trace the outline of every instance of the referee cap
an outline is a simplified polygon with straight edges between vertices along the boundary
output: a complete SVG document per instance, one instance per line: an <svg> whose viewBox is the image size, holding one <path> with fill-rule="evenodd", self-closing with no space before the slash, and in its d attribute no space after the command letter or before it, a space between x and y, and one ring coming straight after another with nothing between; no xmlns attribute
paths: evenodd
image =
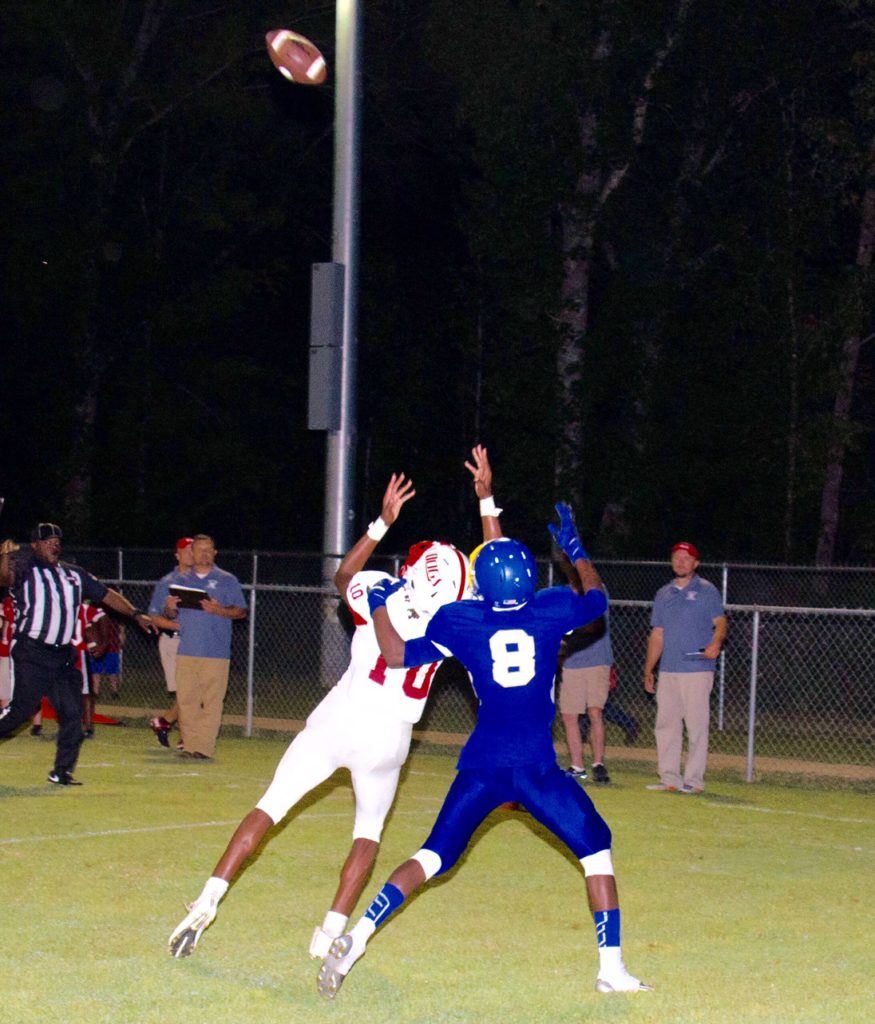
<svg viewBox="0 0 875 1024"><path fill-rule="evenodd" d="M48 522L40 522L35 526L31 532L31 542L44 541L54 537L61 539L63 536L61 528L56 524Z"/></svg>

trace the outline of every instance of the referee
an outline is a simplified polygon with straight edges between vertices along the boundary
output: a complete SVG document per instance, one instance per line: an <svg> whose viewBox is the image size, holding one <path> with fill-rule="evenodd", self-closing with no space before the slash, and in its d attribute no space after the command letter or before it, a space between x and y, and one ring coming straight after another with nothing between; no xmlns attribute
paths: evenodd
<svg viewBox="0 0 875 1024"><path fill-rule="evenodd" d="M22 551L11 539L0 543L0 585L11 588L16 608L16 619L11 651L12 683L13 689L11 703L0 711L0 738L7 736L33 716L39 707L43 696L48 697L58 713L59 726L55 764L48 776L48 782L61 785L82 785L72 775L83 738L82 721L81 676L75 665L74 635L79 608L85 598L131 617L147 632L157 632L150 619L122 596L79 567L60 561L62 532L55 523L37 523L31 534L30 552Z"/></svg>

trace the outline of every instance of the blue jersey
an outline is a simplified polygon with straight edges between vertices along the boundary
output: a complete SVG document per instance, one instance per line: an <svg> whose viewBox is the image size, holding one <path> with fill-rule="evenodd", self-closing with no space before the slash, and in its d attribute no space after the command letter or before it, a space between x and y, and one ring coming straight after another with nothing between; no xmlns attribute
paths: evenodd
<svg viewBox="0 0 875 1024"><path fill-rule="evenodd" d="M481 770L500 767L515 767L554 763L556 758L552 737L552 725L555 713L554 686L559 645L564 633L602 617L608 605L602 590L591 590L581 597L565 586L539 591L529 603L517 609L498 611L480 600L469 600L443 605L433 617L422 639L408 641L405 646L405 667L423 664L451 654L459 659L469 672L480 705L477 724L459 759L458 769Z"/></svg>

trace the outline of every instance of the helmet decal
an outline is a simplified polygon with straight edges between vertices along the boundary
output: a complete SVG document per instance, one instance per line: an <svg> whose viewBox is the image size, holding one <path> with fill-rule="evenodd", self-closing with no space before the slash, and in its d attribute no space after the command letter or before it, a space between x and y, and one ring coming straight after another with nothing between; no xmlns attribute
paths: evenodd
<svg viewBox="0 0 875 1024"><path fill-rule="evenodd" d="M431 615L442 605L463 598L468 584L468 561L464 554L452 545L438 542L421 542L412 547L401 573L411 591L413 606L421 613Z"/></svg>

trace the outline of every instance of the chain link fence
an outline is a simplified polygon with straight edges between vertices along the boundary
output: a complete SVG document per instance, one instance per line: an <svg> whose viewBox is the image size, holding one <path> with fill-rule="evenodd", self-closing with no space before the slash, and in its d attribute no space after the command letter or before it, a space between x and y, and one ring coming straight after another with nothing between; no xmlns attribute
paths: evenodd
<svg viewBox="0 0 875 1024"><path fill-rule="evenodd" d="M815 774L868 782L875 780L872 752L875 739L875 570L864 568L812 569L786 566L702 565L699 571L725 593L729 635L714 678L710 765L753 780L758 773ZM333 588L322 583L335 561L311 554L224 552L219 564L239 577L249 604L249 620L235 624L226 717L250 736L255 729L296 730L346 666L351 623ZM607 737L612 759L624 758L655 766L653 735L656 705L646 697L640 682L653 594L671 577L666 562L599 562L611 598L611 633L619 684L606 709ZM451 659L440 668L418 733L428 741L460 745L474 725L476 707L464 670ZM147 607L154 582L172 567L165 551L81 549L69 556L114 586L140 607ZM161 710L168 702L154 639L129 627L124 651L120 715L139 718ZM399 556L372 560L372 566L397 571ZM545 562L540 567L542 585L553 582L553 567Z"/></svg>

